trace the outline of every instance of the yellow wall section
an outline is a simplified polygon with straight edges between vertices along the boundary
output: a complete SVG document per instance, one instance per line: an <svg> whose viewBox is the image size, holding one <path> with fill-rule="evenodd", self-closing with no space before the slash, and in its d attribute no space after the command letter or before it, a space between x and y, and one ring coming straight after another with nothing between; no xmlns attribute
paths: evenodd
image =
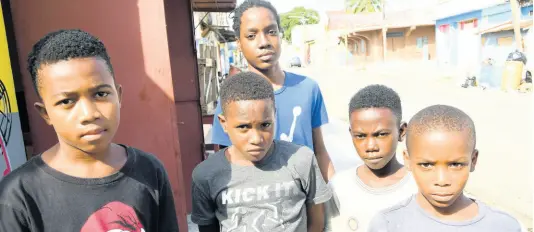
<svg viewBox="0 0 534 232"><path fill-rule="evenodd" d="M17 113L18 111L17 103L16 99L14 83L10 60L6 33L4 21L3 14L1 6L1 1L0 3L0 79L4 84L7 90L8 95L10 100L11 113Z"/></svg>

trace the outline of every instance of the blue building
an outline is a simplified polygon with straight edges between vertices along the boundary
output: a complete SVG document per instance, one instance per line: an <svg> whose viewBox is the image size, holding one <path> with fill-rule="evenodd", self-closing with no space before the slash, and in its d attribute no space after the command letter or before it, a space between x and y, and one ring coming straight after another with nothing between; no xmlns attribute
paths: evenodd
<svg viewBox="0 0 534 232"><path fill-rule="evenodd" d="M513 32L511 8L509 3L501 3L488 6L480 5L480 9L473 5L472 10L458 14L452 15L446 15L436 20L436 50L438 63L458 67L480 77L479 81L491 82L490 85L495 86L500 85L500 75L502 72L502 67L509 53L515 50L515 44ZM521 7L522 32L525 36L532 27L532 5ZM493 65L482 65L488 58L492 59Z"/></svg>
<svg viewBox="0 0 534 232"><path fill-rule="evenodd" d="M479 81L482 85L495 88L500 86L501 82L501 76L507 58L510 53L516 50L516 43L514 35L511 9L508 3L487 8L482 10L482 17L481 30L478 32L481 37L481 61ZM520 20L521 33L524 39L530 33L532 33L532 15L533 5L521 7L521 22ZM523 72L525 72L531 67L533 62L531 53L528 48L524 51L527 56L527 65ZM529 41L523 39L526 46Z"/></svg>
<svg viewBox="0 0 534 232"><path fill-rule="evenodd" d="M447 64L455 66L460 65L465 66L470 65L479 60L480 48L481 48L480 37L477 33L479 28L479 24L482 17L482 10L476 10L436 20L436 46L438 62L441 64Z"/></svg>

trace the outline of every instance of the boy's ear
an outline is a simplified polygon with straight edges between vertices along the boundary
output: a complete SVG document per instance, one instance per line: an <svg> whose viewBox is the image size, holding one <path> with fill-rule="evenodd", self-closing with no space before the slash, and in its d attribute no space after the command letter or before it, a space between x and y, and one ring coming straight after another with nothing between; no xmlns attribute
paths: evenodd
<svg viewBox="0 0 534 232"><path fill-rule="evenodd" d="M404 166L408 169L406 170L412 171L412 167L411 167L409 154L407 150L408 149L404 149L403 152Z"/></svg>
<svg viewBox="0 0 534 232"><path fill-rule="evenodd" d="M122 100L122 86L120 84L116 84L117 95L118 95L119 106L121 106Z"/></svg>
<svg viewBox="0 0 534 232"><path fill-rule="evenodd" d="M45 107L44 103L40 102L35 102L34 104L34 108L38 111L39 115L43 118L48 125L52 125L48 114Z"/></svg>
<svg viewBox="0 0 534 232"><path fill-rule="evenodd" d="M222 113L218 115L218 119L222 127L224 132L227 133L227 128L225 115L224 117L223 113Z"/></svg>
<svg viewBox="0 0 534 232"><path fill-rule="evenodd" d="M478 157L479 151L476 149L475 148L471 156L471 165L470 172L474 172L475 171L475 167L478 160Z"/></svg>
<svg viewBox="0 0 534 232"><path fill-rule="evenodd" d="M240 52L242 52L241 45L239 37L236 41L237 46L237 50Z"/></svg>
<svg viewBox="0 0 534 232"><path fill-rule="evenodd" d="M398 141L401 142L403 142L406 135L407 129L407 123L405 122L401 122L399 129L399 137Z"/></svg>

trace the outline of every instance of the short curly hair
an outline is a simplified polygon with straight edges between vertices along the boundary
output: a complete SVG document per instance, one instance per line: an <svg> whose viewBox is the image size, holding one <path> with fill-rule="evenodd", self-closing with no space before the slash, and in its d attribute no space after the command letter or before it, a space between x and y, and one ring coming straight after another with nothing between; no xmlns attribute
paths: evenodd
<svg viewBox="0 0 534 232"><path fill-rule="evenodd" d="M357 92L351 99L349 105L349 117L355 111L360 109L379 108L386 108L391 110L396 117L399 124L402 120L402 109L401 100L398 94L392 89L386 86L376 84L367 86Z"/></svg>
<svg viewBox="0 0 534 232"><path fill-rule="evenodd" d="M246 0L241 4L234 10L233 21L233 26L232 26L235 33L238 38L240 37L241 18L244 12L251 8L258 7L265 8L269 10L273 15L276 19L279 31L282 32L283 30L281 26L280 17L277 12L277 11L273 5L269 2L264 0Z"/></svg>
<svg viewBox="0 0 534 232"><path fill-rule="evenodd" d="M110 58L104 45L98 38L86 32L79 29L68 29L66 30L60 30L49 33L40 39L33 47L28 56L28 66L27 68L31 76L34 89L39 95L39 87L40 81L38 76L38 72L42 65L50 64L75 58L80 58L97 57L106 62L110 72L113 77L113 69Z"/></svg>
<svg viewBox="0 0 534 232"><path fill-rule="evenodd" d="M409 148L409 142L415 136L432 131L447 131L464 132L468 133L470 146L474 149L476 145L476 134L474 122L469 115L457 108L446 105L432 105L421 110L413 116L408 125L406 142Z"/></svg>
<svg viewBox="0 0 534 232"><path fill-rule="evenodd" d="M229 104L233 102L239 101L256 100L264 100L269 99L273 101L273 105L275 100L274 95L274 91L271 83L264 78L257 74L249 71L239 73L227 79L222 83L220 95L222 112L225 113Z"/></svg>

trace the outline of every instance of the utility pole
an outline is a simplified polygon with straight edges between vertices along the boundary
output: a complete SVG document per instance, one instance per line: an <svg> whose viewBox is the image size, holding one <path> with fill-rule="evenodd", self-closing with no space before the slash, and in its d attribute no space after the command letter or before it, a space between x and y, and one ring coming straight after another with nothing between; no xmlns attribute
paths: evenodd
<svg viewBox="0 0 534 232"><path fill-rule="evenodd" d="M516 45L516 49L521 52L523 52L523 43L522 38L520 25L521 17L520 8L518 0L510 0L510 3L512 15L512 20L515 38Z"/></svg>

